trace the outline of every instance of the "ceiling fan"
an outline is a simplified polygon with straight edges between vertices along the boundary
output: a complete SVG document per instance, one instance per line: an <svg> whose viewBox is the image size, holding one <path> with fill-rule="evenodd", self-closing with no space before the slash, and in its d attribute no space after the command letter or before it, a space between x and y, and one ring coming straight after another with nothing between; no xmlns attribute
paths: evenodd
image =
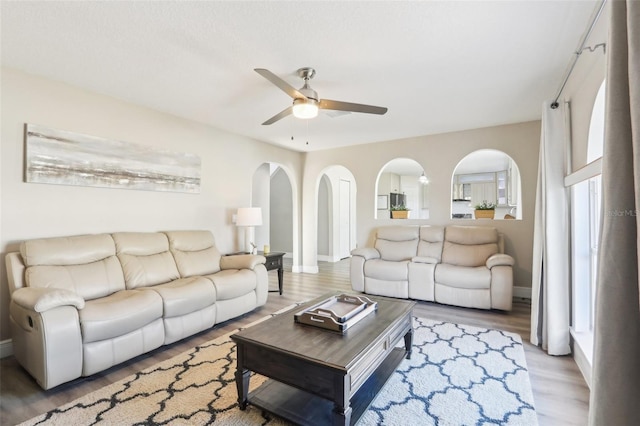
<svg viewBox="0 0 640 426"><path fill-rule="evenodd" d="M308 67L297 69L298 76L304 80L304 84L302 88L296 89L290 85L285 81L267 69L257 68L253 70L268 80L289 95L293 100L293 105L289 107L262 123L264 125L270 125L287 116L292 114L296 117L306 119L316 117L319 109L364 113L383 115L387 112L387 108L383 107L346 102L324 99L319 99L317 92L310 87L309 82L315 75L315 69Z"/></svg>

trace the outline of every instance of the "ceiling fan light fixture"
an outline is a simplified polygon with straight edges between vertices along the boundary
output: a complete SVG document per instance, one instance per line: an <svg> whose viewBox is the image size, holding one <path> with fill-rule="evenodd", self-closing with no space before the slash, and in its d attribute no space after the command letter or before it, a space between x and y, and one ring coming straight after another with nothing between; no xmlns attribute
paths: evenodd
<svg viewBox="0 0 640 426"><path fill-rule="evenodd" d="M294 100L292 110L293 114L296 118L307 119L313 118L317 116L319 108L318 106L318 102L312 99L303 99L299 98Z"/></svg>

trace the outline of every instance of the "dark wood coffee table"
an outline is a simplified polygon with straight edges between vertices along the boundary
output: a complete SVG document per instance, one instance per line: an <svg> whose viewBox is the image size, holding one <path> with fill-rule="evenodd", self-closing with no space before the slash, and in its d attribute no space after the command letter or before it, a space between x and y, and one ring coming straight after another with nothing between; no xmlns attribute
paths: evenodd
<svg viewBox="0 0 640 426"><path fill-rule="evenodd" d="M416 302L370 296L366 296L378 303L377 311L369 315L343 333L336 332L294 322L294 314L333 295L328 294L230 336L237 345L237 363L236 380L240 410L246 409L248 403L300 425L350 425L356 423L404 357L410 358L412 341L412 309ZM270 378L255 391L248 393L251 370ZM404 347L394 347L404 337Z"/></svg>

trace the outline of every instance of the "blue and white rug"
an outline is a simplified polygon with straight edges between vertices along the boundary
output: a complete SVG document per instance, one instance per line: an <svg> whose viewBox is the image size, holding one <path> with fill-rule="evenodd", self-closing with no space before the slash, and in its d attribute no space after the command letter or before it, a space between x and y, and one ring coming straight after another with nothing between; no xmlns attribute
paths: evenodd
<svg viewBox="0 0 640 426"><path fill-rule="evenodd" d="M502 331L436 321L422 318L414 318L414 343L411 359L403 361L357 425L410 425L413 418L422 425L537 425L537 420L522 342L518 335Z"/></svg>
<svg viewBox="0 0 640 426"><path fill-rule="evenodd" d="M411 359L402 362L359 422L358 426L381 425L457 425L538 425L521 339L518 335L501 331L433 321L414 317L414 343ZM28 421L24 425L211 425L286 425L278 418L265 419L260 410L250 405L244 412L238 409L234 374L236 363L235 345L228 334L206 343ZM251 389L256 389L266 378L254 374L251 380Z"/></svg>

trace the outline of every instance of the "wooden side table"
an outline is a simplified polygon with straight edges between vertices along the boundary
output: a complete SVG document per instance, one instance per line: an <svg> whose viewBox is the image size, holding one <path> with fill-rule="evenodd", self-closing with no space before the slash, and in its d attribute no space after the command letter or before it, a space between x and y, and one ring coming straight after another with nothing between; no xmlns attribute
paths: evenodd
<svg viewBox="0 0 640 426"><path fill-rule="evenodd" d="M258 251L258 254L264 256L266 260L265 266L268 271L277 269L278 277L278 290L269 290L272 292L278 291L281 296L283 293L283 275L284 271L283 264L283 257L285 253L281 252L270 252L266 254L262 251Z"/></svg>

